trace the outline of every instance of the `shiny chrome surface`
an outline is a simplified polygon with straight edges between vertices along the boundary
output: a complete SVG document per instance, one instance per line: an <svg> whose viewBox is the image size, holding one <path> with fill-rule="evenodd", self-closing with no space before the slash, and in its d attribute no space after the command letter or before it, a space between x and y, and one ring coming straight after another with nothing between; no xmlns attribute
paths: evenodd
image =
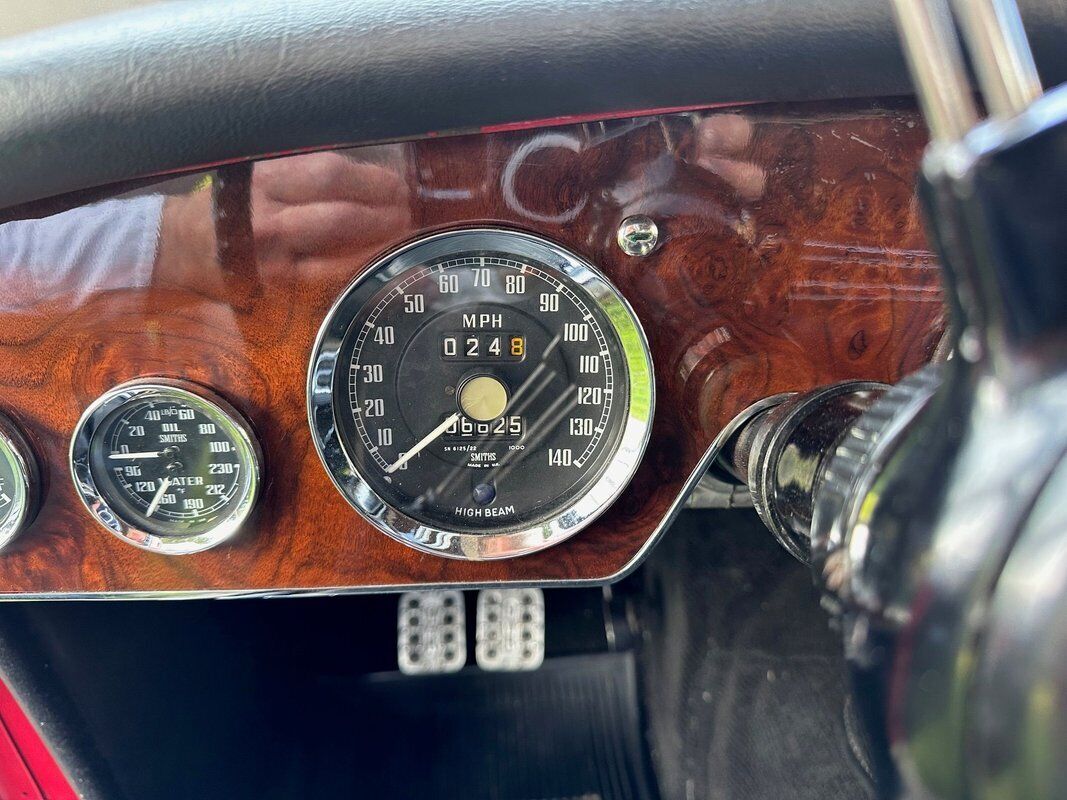
<svg viewBox="0 0 1067 800"><path fill-rule="evenodd" d="M712 446L711 452L713 462L695 486L686 503L687 508L705 509L720 508L750 508L754 506L751 492L746 484L747 474L739 474L734 465L738 437L750 422L764 413L794 397L795 393L786 392L762 399L742 411L724 427Z"/></svg>
<svg viewBox="0 0 1067 800"><path fill-rule="evenodd" d="M917 416L924 410L941 382L941 367L931 365L888 389L861 415L838 442L822 472L812 511L811 530L812 563L830 602L840 610L845 603L877 611L879 593L855 578L854 566L864 564L871 541L868 520L861 518L872 484L883 472L889 459Z"/></svg>
<svg viewBox="0 0 1067 800"><path fill-rule="evenodd" d="M739 466L747 480L757 512L774 535L790 554L804 562L811 560L810 545L812 510L822 479L823 471L837 441L845 434L852 422L889 387L877 382L850 381L831 385L793 397L752 420L739 453L748 464Z"/></svg>
<svg viewBox="0 0 1067 800"><path fill-rule="evenodd" d="M978 116L964 68L962 53L955 35L952 20L944 0L893 0L893 6L908 62L932 139L936 141L958 141L977 122Z"/></svg>
<svg viewBox="0 0 1067 800"><path fill-rule="evenodd" d="M697 485L686 501L685 506L689 509L713 509L752 508L751 496L746 486L733 482L729 482L710 473L704 473Z"/></svg>
<svg viewBox="0 0 1067 800"><path fill-rule="evenodd" d="M628 303L594 266L553 243L532 235L497 229L476 229L448 232L420 239L381 259L351 284L326 317L312 352L307 391L308 414L315 447L333 483L356 510L382 532L420 551L453 558L472 560L504 559L530 553L558 544L589 525L621 494L637 469L649 440L655 403L651 358L644 332ZM413 267L450 254L471 250L500 251L528 257L565 275L585 289L589 300L597 304L613 327L620 344L627 369L629 408L617 450L599 478L583 493L549 519L526 529L487 533L461 533L430 527L386 503L374 490L346 452L339 435L333 389L340 348L353 319L383 280L391 279Z"/></svg>
<svg viewBox="0 0 1067 800"><path fill-rule="evenodd" d="M1018 532L1010 554L1001 571L987 609L981 646L973 672L966 747L973 766L972 788L974 797L1055 798L1067 797L1067 760L1064 756L1064 744L1067 740L1067 716L1062 712L1067 695L1064 680L1067 662L1067 565L1067 460L1061 460L1036 499L1032 513Z"/></svg>
<svg viewBox="0 0 1067 800"><path fill-rule="evenodd" d="M0 413L0 457L9 462L12 467L14 484L9 500L13 507L6 515L3 523L0 527L0 548L6 547L33 521L38 509L40 496L40 475L35 456L27 441L12 421L4 415Z"/></svg>
<svg viewBox="0 0 1067 800"><path fill-rule="evenodd" d="M988 638L988 607L998 590L1003 566L1051 471L1062 459L1067 440L1067 379L1030 387L1025 402L1013 402L991 376L969 376L970 368L960 367L908 428L882 466L852 502L855 519L843 539L848 561L844 594L846 650L859 672L872 676L888 671L878 693L869 696L885 729L893 733L893 755L899 780L913 792L926 791L936 797L971 797L966 788L976 772L994 765L980 765L968 747L976 701L975 670L987 648L999 646ZM1033 575L1030 591L1045 591Z"/></svg>
<svg viewBox="0 0 1067 800"><path fill-rule="evenodd" d="M983 94L985 102L993 117L1008 118L1022 112L1042 95L1042 87L1015 0L952 0L954 12L960 23Z"/></svg>
<svg viewBox="0 0 1067 800"><path fill-rule="evenodd" d="M157 379L148 379L124 384L104 394L87 408L77 426L70 447L70 470L78 496L92 516L106 529L128 543L142 549L168 555L193 554L212 548L230 539L238 533L253 511L260 492L262 458L256 438L249 425L236 410L224 400L205 389L185 382ZM214 422L224 427L227 435L237 446L242 463L248 467L248 483L234 509L207 531L176 535L159 535L145 529L140 523L132 522L115 507L98 485L90 467L91 449L95 434L114 412L131 402L149 399L174 399L208 413Z"/></svg>
<svg viewBox="0 0 1067 800"><path fill-rule="evenodd" d="M616 239L619 246L623 252L630 256L642 257L650 254L655 248L659 239L659 230L657 224L650 217L642 215L627 217L619 226Z"/></svg>
<svg viewBox="0 0 1067 800"><path fill-rule="evenodd" d="M927 74L937 60L926 35L905 12L899 15L917 86L938 138L924 161L925 198L952 294L961 357L940 365L940 375L921 373L891 393L855 426L831 463L814 521L821 576L836 600L865 720L876 742L875 765L885 795L959 800L1067 798L1067 727L1062 722L1067 693L1065 556L1067 448L1067 283L1063 276L1063 187L1067 178L1067 94L1062 89L1028 103L1036 90L1032 80L1014 73L1017 57L997 50L1020 50L1021 32L1009 5L979 1L962 12L994 111L1012 118L991 119L967 131L945 122L942 89ZM930 3L897 3L929 14Z"/></svg>

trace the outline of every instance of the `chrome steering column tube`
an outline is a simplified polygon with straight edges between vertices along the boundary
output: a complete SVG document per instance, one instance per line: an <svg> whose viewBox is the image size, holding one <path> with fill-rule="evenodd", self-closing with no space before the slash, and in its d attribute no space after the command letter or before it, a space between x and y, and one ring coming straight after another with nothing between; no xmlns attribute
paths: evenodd
<svg viewBox="0 0 1067 800"><path fill-rule="evenodd" d="M850 381L825 386L810 392L788 396L783 401L753 418L741 430L729 447L731 471L748 486L755 508L763 521L786 550L800 561L809 563L812 555L811 541L813 511L822 486L825 470L838 442L847 434L851 426L889 387L878 382Z"/></svg>
<svg viewBox="0 0 1067 800"><path fill-rule="evenodd" d="M820 474L809 527L813 567L842 628L862 717L875 747L874 760L883 795L968 800L991 798L1067 798L1067 572L1067 224L1067 86L1042 95L1015 5L1009 0L953 0L955 15L991 117L974 123L974 94L963 73L950 10L940 0L895 0L896 16L933 140L922 165L921 190L931 235L941 259L957 337L954 359L914 375L882 395L835 445Z"/></svg>
<svg viewBox="0 0 1067 800"><path fill-rule="evenodd" d="M853 418L830 413L850 393L836 386L794 398L750 423L734 446L735 471L749 482L755 504L774 534L793 554L810 560L841 630L882 796L975 800L1014 798L1067 800L1067 226L1067 86L1043 95L1012 0L918 0L894 0L899 27L932 138L919 180L930 236L941 256L955 335L954 358L911 376L892 388L851 393ZM980 123L952 17L953 9L990 116Z"/></svg>

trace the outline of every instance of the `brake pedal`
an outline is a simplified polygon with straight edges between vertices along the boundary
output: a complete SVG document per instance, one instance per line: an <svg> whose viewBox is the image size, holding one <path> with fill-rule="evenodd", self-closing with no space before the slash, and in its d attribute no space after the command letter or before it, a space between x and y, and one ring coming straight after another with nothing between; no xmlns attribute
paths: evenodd
<svg viewBox="0 0 1067 800"><path fill-rule="evenodd" d="M529 671L538 669L543 664L545 647L545 624L544 595L541 589L495 589L479 591L477 603L476 646L475 652L478 666L485 671Z"/></svg>
<svg viewBox="0 0 1067 800"><path fill-rule="evenodd" d="M408 675L420 675L458 672L465 665L467 656L465 611L462 592L438 590L403 593L400 598L397 631L398 665L401 673Z"/></svg>

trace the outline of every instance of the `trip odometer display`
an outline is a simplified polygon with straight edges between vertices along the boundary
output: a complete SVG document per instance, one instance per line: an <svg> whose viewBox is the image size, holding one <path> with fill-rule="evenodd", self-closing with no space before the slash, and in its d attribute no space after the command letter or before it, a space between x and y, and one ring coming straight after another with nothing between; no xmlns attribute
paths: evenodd
<svg viewBox="0 0 1067 800"><path fill-rule="evenodd" d="M352 504L382 530L415 547L444 555L479 559L515 556L555 544L588 524L618 496L635 471L647 441L653 405L650 357L634 313L611 285L589 264L546 240L507 231L479 230L448 233L424 239L378 262L355 282L331 311L315 347L309 379L309 412L317 447L333 479Z"/></svg>

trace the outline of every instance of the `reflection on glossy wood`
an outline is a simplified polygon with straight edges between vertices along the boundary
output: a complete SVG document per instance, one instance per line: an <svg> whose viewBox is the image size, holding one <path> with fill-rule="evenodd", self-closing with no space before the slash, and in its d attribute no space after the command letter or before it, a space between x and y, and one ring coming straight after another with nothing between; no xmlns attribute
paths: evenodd
<svg viewBox="0 0 1067 800"><path fill-rule="evenodd" d="M0 593L284 589L480 582L607 579L634 562L712 438L737 412L766 395L853 377L893 381L928 360L943 325L939 277L920 230L913 183L925 134L910 108L835 107L760 108L436 140L292 157L256 164L250 184L232 170L214 192L192 191L167 199L155 272L142 285L120 286L131 265L116 260L109 276L69 277L49 285L39 266L1 265L7 294L0 306L0 407L20 420L38 444L51 480L39 521L0 560ZM318 326L342 289L376 256L425 232L484 223L526 229L554 239L599 265L632 303L648 334L656 367L658 406L653 438L640 473L614 507L595 525L554 549L510 561L470 564L422 554L394 542L362 521L329 482L310 442L304 401L307 361ZM189 379L215 388L251 419L264 446L267 484L257 517L240 539L201 555L170 558L138 551L96 527L77 501L67 474L65 448L80 413L95 397L119 382L150 375ZM662 244L646 259L626 257L613 242L619 221L639 212L659 223ZM220 237L209 219L212 195L221 201Z"/></svg>

